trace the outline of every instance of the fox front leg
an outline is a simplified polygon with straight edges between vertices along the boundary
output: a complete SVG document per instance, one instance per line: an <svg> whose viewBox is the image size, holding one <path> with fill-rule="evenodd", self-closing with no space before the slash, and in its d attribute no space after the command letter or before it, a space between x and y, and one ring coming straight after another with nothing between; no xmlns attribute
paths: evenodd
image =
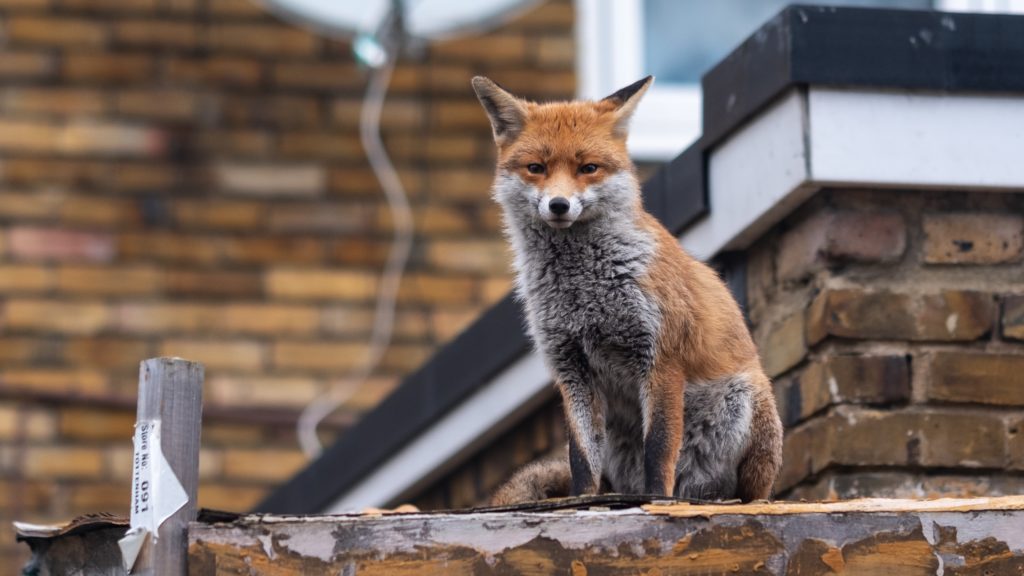
<svg viewBox="0 0 1024 576"><path fill-rule="evenodd" d="M605 433L604 402L589 384L575 379L560 379L558 387L562 395L569 439L569 459L572 482L570 495L595 494L599 491L605 447Z"/></svg>
<svg viewBox="0 0 1024 576"><path fill-rule="evenodd" d="M684 427L684 384L683 375L674 371L656 368L653 372L641 400L643 410L644 434L643 440L645 484L645 494L670 496L674 493L676 470L682 446Z"/></svg>

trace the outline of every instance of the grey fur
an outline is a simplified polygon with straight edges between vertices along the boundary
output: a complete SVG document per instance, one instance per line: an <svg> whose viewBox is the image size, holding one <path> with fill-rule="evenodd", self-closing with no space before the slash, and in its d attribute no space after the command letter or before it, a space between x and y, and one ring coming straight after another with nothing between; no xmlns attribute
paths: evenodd
<svg viewBox="0 0 1024 576"><path fill-rule="evenodd" d="M636 224L638 184L628 171L613 175L570 200L580 204L578 216L568 228L557 228L545 221L546 196L517 176L499 171L493 194L503 208L507 233L514 249L518 296L523 301L531 335L561 387L569 421L580 430L580 449L590 466L587 487L595 492L605 481L615 493L644 492L645 387L651 375L661 318L657 303L640 288L655 249L654 238ZM737 467L747 447L752 408L750 383L741 376L717 382L690 382L685 391L684 441L677 471L676 495L709 498L730 498L735 495Z"/></svg>

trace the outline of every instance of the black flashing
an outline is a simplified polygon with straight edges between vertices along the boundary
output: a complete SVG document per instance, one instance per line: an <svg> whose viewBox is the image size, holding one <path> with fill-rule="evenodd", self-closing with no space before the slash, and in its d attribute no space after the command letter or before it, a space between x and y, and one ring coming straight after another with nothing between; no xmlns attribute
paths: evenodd
<svg viewBox="0 0 1024 576"><path fill-rule="evenodd" d="M643 186L644 205L673 233L678 234L709 210L706 194L706 155L718 143L789 88L811 85L977 92L1024 92L1024 16L961 14L901 10L794 6L784 9L703 77L703 135L697 142L651 177ZM261 512L302 514L318 512L492 377L529 350L521 310L511 297L506 297L427 363L316 460L255 508ZM742 254L721 254L714 263L742 306L746 299L746 264Z"/></svg>
<svg viewBox="0 0 1024 576"><path fill-rule="evenodd" d="M788 88L806 85L936 91L1003 93L1024 92L1024 15L953 13L913 10L829 7L793 5L780 12L702 77L703 107L703 139L708 150Z"/></svg>

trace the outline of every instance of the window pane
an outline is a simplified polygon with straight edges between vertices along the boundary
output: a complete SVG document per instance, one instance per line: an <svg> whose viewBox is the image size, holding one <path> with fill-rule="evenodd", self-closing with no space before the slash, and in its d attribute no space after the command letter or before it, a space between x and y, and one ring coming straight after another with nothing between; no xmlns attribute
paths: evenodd
<svg viewBox="0 0 1024 576"><path fill-rule="evenodd" d="M682 83L698 83L701 75L785 6L793 2L785 0L644 0L644 44L645 72L657 76L659 82ZM815 0L814 4L853 6L878 6L882 7L927 9L932 7L933 0Z"/></svg>

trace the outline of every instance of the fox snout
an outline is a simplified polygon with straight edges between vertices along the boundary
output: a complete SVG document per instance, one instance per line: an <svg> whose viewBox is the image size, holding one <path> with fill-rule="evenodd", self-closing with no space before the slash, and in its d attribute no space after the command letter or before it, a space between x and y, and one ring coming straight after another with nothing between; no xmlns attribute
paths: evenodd
<svg viewBox="0 0 1024 576"><path fill-rule="evenodd" d="M551 227L561 229L570 227L580 216L583 210L583 204L577 195L567 197L560 195L543 195L538 203L538 211L541 218Z"/></svg>

